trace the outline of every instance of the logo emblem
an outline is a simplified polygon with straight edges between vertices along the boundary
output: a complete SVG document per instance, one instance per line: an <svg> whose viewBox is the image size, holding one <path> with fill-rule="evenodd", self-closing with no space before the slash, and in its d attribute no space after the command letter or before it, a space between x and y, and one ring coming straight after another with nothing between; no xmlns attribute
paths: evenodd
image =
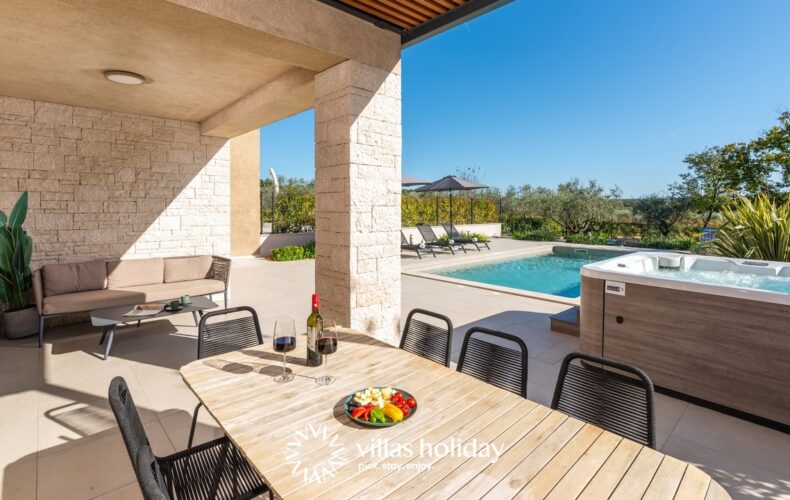
<svg viewBox="0 0 790 500"><path fill-rule="evenodd" d="M329 478L335 477L339 468L345 463L346 449L339 441L339 436L322 424L320 425L307 424L302 430L296 430L286 446L288 454L285 462L292 466L292 473L301 475L305 483L316 481L320 483ZM330 453L327 459L322 452L314 459L308 455L315 450L325 450Z"/></svg>

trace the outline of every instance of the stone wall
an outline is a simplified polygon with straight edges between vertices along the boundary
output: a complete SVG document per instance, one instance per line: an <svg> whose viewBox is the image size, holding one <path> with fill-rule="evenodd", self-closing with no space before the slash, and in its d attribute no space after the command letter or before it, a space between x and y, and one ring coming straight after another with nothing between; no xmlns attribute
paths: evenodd
<svg viewBox="0 0 790 500"><path fill-rule="evenodd" d="M395 342L399 335L400 305L400 263L401 143L401 87L400 64L389 72L354 61L346 61L318 74L315 79L316 201L316 288L322 295L322 314L360 331L369 332L386 341Z"/></svg>
<svg viewBox="0 0 790 500"><path fill-rule="evenodd" d="M46 263L112 257L138 257L158 255L211 254L229 254L230 227L229 149L225 139L200 135L197 123L135 115L0 96L0 208L7 212L22 191L29 191L29 212L26 227L34 240L34 268Z"/></svg>

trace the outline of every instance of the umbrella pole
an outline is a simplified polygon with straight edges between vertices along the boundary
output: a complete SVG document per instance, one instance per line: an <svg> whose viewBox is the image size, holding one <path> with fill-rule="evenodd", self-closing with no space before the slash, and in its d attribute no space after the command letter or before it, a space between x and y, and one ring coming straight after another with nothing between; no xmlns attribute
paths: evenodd
<svg viewBox="0 0 790 500"><path fill-rule="evenodd" d="M453 226L453 202L452 204L453 199L452 194L452 190L449 190L449 213L450 223L451 229Z"/></svg>

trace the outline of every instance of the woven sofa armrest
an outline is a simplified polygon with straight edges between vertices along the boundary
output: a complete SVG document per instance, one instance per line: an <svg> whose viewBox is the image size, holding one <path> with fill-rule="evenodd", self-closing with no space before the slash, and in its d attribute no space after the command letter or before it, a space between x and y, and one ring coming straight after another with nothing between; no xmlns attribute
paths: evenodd
<svg viewBox="0 0 790 500"><path fill-rule="evenodd" d="M32 273L32 283L35 301L37 310L40 316L43 314L43 300L44 296L43 283L40 268Z"/></svg>
<svg viewBox="0 0 790 500"><path fill-rule="evenodd" d="M210 272L210 278L221 281L225 284L225 288L227 291L230 276L231 264L231 259L214 255L216 256L212 256L212 264Z"/></svg>

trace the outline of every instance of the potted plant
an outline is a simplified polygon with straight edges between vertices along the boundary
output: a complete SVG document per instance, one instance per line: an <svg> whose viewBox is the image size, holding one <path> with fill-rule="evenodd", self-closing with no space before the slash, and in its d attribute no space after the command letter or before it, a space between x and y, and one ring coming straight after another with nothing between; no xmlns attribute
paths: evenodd
<svg viewBox="0 0 790 500"><path fill-rule="evenodd" d="M30 263L33 245L31 238L22 227L26 217L28 204L28 192L23 192L8 216L0 209L0 300L4 305L4 311L2 315L5 334L8 338L21 338L37 333L39 316L36 307L29 307L29 293L31 282Z"/></svg>

